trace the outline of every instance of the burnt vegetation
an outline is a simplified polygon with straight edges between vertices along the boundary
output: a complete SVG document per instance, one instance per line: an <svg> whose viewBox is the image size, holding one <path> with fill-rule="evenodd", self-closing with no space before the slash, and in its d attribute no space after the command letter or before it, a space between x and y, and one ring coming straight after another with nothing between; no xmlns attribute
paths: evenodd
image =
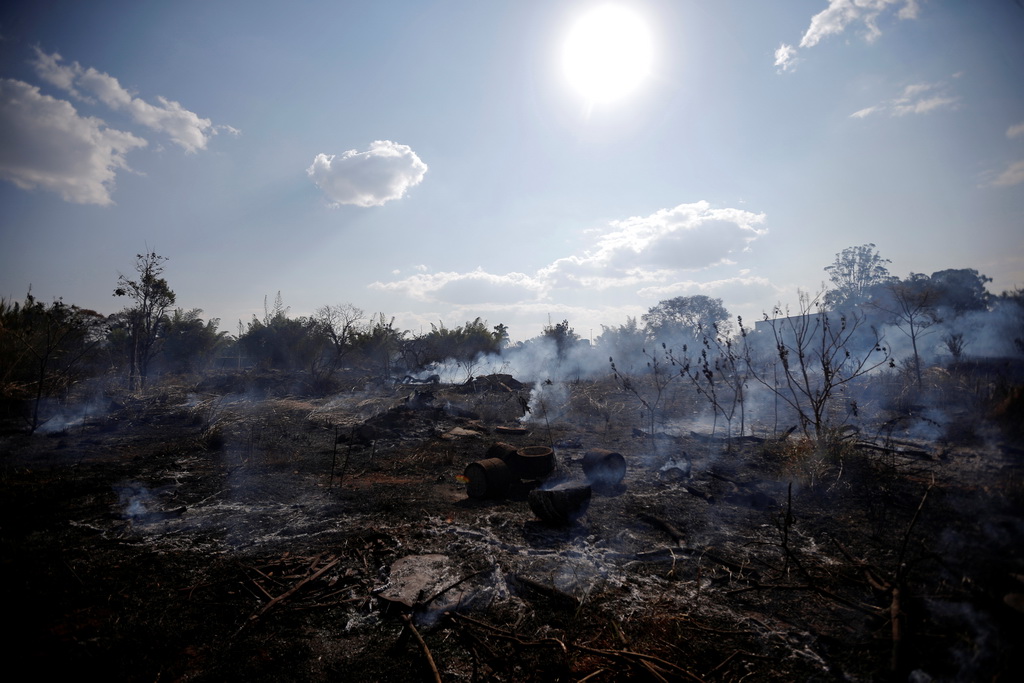
<svg viewBox="0 0 1024 683"><path fill-rule="evenodd" d="M564 319L527 342L510 343L507 327L478 319L414 334L350 304L324 306L308 316L292 316L279 295L232 335L197 309L180 309L156 253L138 255L134 275L116 281L126 308L109 316L60 302L0 301L3 591L13 632L7 644L39 676L90 673L103 680L752 681L835 680L1021 680L1024 667L1024 546L1024 297L1019 290L992 295L985 276L969 268L895 278L872 244L844 250L826 270L831 286L750 321L732 320L721 301L704 296L669 299L588 342Z"/></svg>

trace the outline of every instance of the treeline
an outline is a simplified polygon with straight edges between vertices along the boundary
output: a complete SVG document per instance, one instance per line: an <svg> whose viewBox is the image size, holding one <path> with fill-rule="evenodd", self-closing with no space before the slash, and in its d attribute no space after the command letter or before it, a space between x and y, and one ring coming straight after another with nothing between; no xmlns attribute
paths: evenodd
<svg viewBox="0 0 1024 683"><path fill-rule="evenodd" d="M0 300L0 396L8 406L20 406L33 430L40 424L40 405L46 397L64 397L87 377L121 377L132 390L143 388L154 375L204 372L212 367L302 371L313 393L334 390L340 371L347 369L380 379L418 373L444 362L462 364L468 376L478 358L502 354L511 347L507 327L477 318L451 328L440 322L419 335L400 329L383 313L370 315L350 304L323 306L310 315L291 317L280 295L233 335L221 329L218 318L204 319L202 310L175 308L176 296L163 275L165 258L153 252L137 255L133 275L118 277L113 294L128 300L123 310L107 316L57 300L47 305L28 294L22 302ZM547 343L558 358L575 357L578 364L605 359L584 370L584 374L611 373L607 358L614 357L618 373L643 372L651 363L651 349L661 347L690 369L737 357L730 347L753 335L763 338L772 354L791 347L800 320L859 329L858 335L843 336L844 354L881 342L907 350L892 354L920 379L923 363L942 353L954 361L973 351L991 354L994 347L1024 354L1024 294L1020 289L993 296L985 286L991 279L969 268L893 277L873 244L844 249L826 269L832 286L815 295L805 294L794 312L780 305L753 326L730 316L721 299L701 295L676 297L659 302L646 313L617 326L604 326L592 350L566 320L546 326L539 337L512 346L519 352Z"/></svg>

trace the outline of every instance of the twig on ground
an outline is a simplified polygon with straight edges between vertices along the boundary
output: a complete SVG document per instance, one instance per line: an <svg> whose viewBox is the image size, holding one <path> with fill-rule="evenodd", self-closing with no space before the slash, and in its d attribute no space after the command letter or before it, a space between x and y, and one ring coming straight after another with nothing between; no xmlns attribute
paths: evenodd
<svg viewBox="0 0 1024 683"><path fill-rule="evenodd" d="M417 641L425 656L432 672L436 683L443 683L439 671L429 648L419 632L415 627L409 614L404 614L401 618L407 628L412 634Z"/></svg>

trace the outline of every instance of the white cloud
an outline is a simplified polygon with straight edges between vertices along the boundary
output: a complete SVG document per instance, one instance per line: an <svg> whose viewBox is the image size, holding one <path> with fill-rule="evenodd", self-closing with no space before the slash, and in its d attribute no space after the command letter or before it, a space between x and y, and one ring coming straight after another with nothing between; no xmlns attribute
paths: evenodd
<svg viewBox="0 0 1024 683"><path fill-rule="evenodd" d="M611 230L598 239L594 248L582 254L559 259L540 272L557 285L579 284L601 288L663 279L678 271L693 271L728 262L730 257L746 249L751 242L768 231L758 227L766 216L739 209L712 209L707 202L696 202L661 210L645 217L635 217L611 223Z"/></svg>
<svg viewBox="0 0 1024 683"><path fill-rule="evenodd" d="M850 117L863 118L875 114L887 114L894 117L904 116L910 114L925 114L936 110L952 108L959 104L960 98L949 93L946 85L942 83L929 84L923 83L906 86L900 96L876 105L854 112Z"/></svg>
<svg viewBox="0 0 1024 683"><path fill-rule="evenodd" d="M311 179L324 193L332 205L354 205L362 207L380 206L389 201L402 198L408 189L419 184L429 168L409 146L385 140L372 142L368 151L349 150L338 156L319 153L307 171Z"/></svg>
<svg viewBox="0 0 1024 683"><path fill-rule="evenodd" d="M26 190L39 187L59 193L64 200L77 203L107 205L113 203L110 195L117 171L129 169L125 156L132 149L145 146L146 141L127 132L109 128L101 119L81 116L70 103L41 93L38 87L15 79L1 79L0 84L0 177Z"/></svg>
<svg viewBox="0 0 1024 683"><path fill-rule="evenodd" d="M812 17L810 24L800 42L800 47L805 48L816 46L826 36L842 34L850 24L862 23L865 30L865 38L870 42L876 40L881 34L877 21L881 15L891 9L899 8L897 14L899 19L912 19L918 17L919 3L915 0L830 0L828 7Z"/></svg>
<svg viewBox="0 0 1024 683"><path fill-rule="evenodd" d="M555 288L565 288L570 292L648 288L677 281L680 274L732 263L731 257L747 249L750 243L768 231L760 227L766 216L738 209L713 209L704 201L662 210L647 216L615 221L597 235L591 249L559 259L531 275L518 272L494 274L479 268L470 272L419 273L397 281L372 283L371 288L401 293L419 301L460 305L478 304L505 305L548 302L548 294Z"/></svg>
<svg viewBox="0 0 1024 683"><path fill-rule="evenodd" d="M644 288L638 291L641 296L662 298L690 294L704 294L742 305L763 300L767 291L778 293L783 290L764 277L751 275L749 270L743 270L736 276L703 282L696 280L675 281L659 285Z"/></svg>
<svg viewBox="0 0 1024 683"><path fill-rule="evenodd" d="M51 84L86 102L94 102L94 98L114 111L126 111L135 122L170 136L173 141L188 152L195 152L206 148L209 138L221 130L236 134L238 130L228 126L214 126L210 119L202 118L175 101L157 95L157 104L152 104L134 96L120 84L116 78L90 67L85 69L77 61L65 65L59 53L47 54L36 47L36 58L33 63L39 76Z"/></svg>
<svg viewBox="0 0 1024 683"><path fill-rule="evenodd" d="M1007 138L1013 139L1019 137L1024 137L1024 122L1020 122L1011 126L1007 129L1006 134Z"/></svg>
<svg viewBox="0 0 1024 683"><path fill-rule="evenodd" d="M402 280L387 283L375 282L369 286L374 289L404 293L411 298L426 302L443 302L456 305L511 304L526 301L533 301L541 298L546 290L546 284L535 277L516 272L499 275L486 272L479 268L468 273L448 272L416 274Z"/></svg>
<svg viewBox="0 0 1024 683"><path fill-rule="evenodd" d="M775 52L775 60L774 64L777 68L778 73L782 73L794 70L797 62L796 54L797 50L791 45L783 43Z"/></svg>
<svg viewBox="0 0 1024 683"><path fill-rule="evenodd" d="M1005 170L994 179L991 184L998 187L1008 187L1018 185L1024 183L1024 159L1010 163Z"/></svg>

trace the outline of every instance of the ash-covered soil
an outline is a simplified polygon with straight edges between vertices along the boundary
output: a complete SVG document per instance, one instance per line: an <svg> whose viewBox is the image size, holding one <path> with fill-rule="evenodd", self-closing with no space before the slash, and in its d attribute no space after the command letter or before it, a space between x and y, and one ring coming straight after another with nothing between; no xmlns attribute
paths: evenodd
<svg viewBox="0 0 1024 683"><path fill-rule="evenodd" d="M781 439L762 426L728 442L694 427L651 435L613 384L576 382L560 405L530 413L525 434L497 432L518 425L531 388L497 379L468 386L436 386L429 395L401 385L313 399L270 392L238 394L205 384L153 388L143 396L116 398L87 418L33 437L10 430L2 436L2 589L9 627L6 648L32 676L92 675L101 680L264 681L296 680L565 681L1024 680L1024 450L994 427L980 423L932 442L913 438L913 430L847 434L823 450L792 433ZM553 447L558 469L547 482L582 479L585 452L602 447L623 454L628 467L622 483L596 486L584 516L565 526L539 522L526 501L536 482L515 483L505 499L470 499L458 477L496 443Z"/></svg>

